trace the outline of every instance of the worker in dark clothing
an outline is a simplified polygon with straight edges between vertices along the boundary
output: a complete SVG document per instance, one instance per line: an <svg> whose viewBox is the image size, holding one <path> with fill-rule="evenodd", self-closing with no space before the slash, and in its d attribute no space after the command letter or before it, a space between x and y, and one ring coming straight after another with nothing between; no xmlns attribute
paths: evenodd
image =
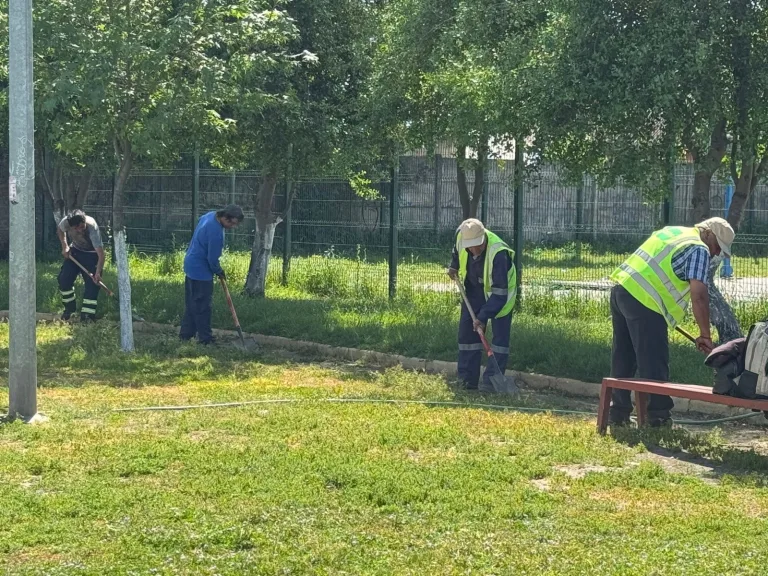
<svg viewBox="0 0 768 576"><path fill-rule="evenodd" d="M224 248L225 230L234 229L244 220L243 210L238 205L230 205L223 209L207 213L201 217L189 245L184 259L185 285L185 310L180 331L180 338L186 342L197 336L200 343L205 345L213 343L211 327L213 284L213 276L225 278L225 274L220 264L220 258Z"/></svg>
<svg viewBox="0 0 768 576"><path fill-rule="evenodd" d="M474 323L465 303L462 302L458 339L459 346L458 373L460 379L468 390L478 389L483 346L477 330L485 330L488 320L492 322L492 349L502 372L505 372L509 354L511 322L511 313L515 303L517 281L516 270L513 264L514 252L502 239L488 229L477 219L468 219L462 223L457 232L448 274L453 279L458 279L464 284L467 297L478 319ZM490 379L495 373L494 364L489 364L484 372L482 391L494 391Z"/></svg>
<svg viewBox="0 0 768 576"><path fill-rule="evenodd" d="M100 289L98 283L101 279L105 260L105 255L98 225L95 220L80 210L75 210L62 219L57 228L57 234L60 241L64 260L58 278L58 282L64 308L62 319L68 321L77 308L77 300L74 288L74 284L78 276L82 276L85 285L80 319L82 323L95 320ZM93 275L93 280L77 266L71 258L75 259ZM67 240L68 235L72 245Z"/></svg>
<svg viewBox="0 0 768 576"><path fill-rule="evenodd" d="M692 301L693 315L699 327L699 336L696 340L697 349L708 354L714 348L710 330L708 278L711 257L723 254L729 257L735 234L729 223L721 218L711 218L692 227L670 226L654 232L610 277L616 284L611 291L610 302L613 330L611 376L617 378L641 378L658 381L669 381L669 358L668 327L675 328L684 319L689 301ZM665 395L649 395L647 411L650 426L657 427L671 424L672 399ZM630 391L614 389L608 422L614 426L628 425L632 408Z"/></svg>

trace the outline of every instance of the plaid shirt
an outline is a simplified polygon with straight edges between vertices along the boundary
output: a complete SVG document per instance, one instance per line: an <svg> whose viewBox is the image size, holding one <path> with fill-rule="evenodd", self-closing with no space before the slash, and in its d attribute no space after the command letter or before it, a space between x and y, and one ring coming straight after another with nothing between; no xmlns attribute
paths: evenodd
<svg viewBox="0 0 768 576"><path fill-rule="evenodd" d="M709 250L703 246L693 245L685 248L673 256L672 261L672 268L678 278L683 281L698 280L708 285L710 258Z"/></svg>

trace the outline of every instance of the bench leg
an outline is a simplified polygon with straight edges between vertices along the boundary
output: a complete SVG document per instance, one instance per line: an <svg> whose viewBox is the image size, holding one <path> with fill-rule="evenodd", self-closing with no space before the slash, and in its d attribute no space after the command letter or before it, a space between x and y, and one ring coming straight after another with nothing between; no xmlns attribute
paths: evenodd
<svg viewBox="0 0 768 576"><path fill-rule="evenodd" d="M608 425L610 406L612 394L612 388L607 386L607 385L604 381L601 389L598 413L597 430L600 435L605 435Z"/></svg>
<svg viewBox="0 0 768 576"><path fill-rule="evenodd" d="M648 408L649 394L640 392L635 392L636 407L637 413L637 423L638 427L642 427L646 425L648 421Z"/></svg>

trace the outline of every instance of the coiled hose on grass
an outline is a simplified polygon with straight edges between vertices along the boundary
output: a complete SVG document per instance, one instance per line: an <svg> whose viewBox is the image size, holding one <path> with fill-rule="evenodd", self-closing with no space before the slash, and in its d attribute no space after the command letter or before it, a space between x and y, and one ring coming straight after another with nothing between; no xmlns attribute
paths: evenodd
<svg viewBox="0 0 768 576"><path fill-rule="evenodd" d="M473 403L442 401L385 399L340 398L305 399L297 398L271 399L223 403L168 406L154 406L119 408L111 410L115 412L179 411L208 408L229 408L255 405L307 403L316 402L324 403L399 404L410 404L439 407L453 407L503 411L509 411L533 413L546 413L588 416L597 417L596 413L584 411L560 409L535 408ZM755 412L710 420L674 420L674 424L685 425L710 426L743 420L759 415L759 412Z"/></svg>

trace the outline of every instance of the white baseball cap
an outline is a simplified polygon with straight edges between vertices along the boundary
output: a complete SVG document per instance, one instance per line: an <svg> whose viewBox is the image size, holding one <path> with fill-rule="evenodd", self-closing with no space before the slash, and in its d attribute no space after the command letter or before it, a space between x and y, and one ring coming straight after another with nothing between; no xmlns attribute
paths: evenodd
<svg viewBox="0 0 768 576"><path fill-rule="evenodd" d="M486 238L485 234L486 230L483 224L479 219L471 218L466 220L460 225L461 243L463 249L482 245Z"/></svg>
<svg viewBox="0 0 768 576"><path fill-rule="evenodd" d="M714 234L723 253L727 257L732 256L732 243L735 237L735 233L732 227L725 219L718 217L712 217L694 226L700 230L708 230Z"/></svg>

